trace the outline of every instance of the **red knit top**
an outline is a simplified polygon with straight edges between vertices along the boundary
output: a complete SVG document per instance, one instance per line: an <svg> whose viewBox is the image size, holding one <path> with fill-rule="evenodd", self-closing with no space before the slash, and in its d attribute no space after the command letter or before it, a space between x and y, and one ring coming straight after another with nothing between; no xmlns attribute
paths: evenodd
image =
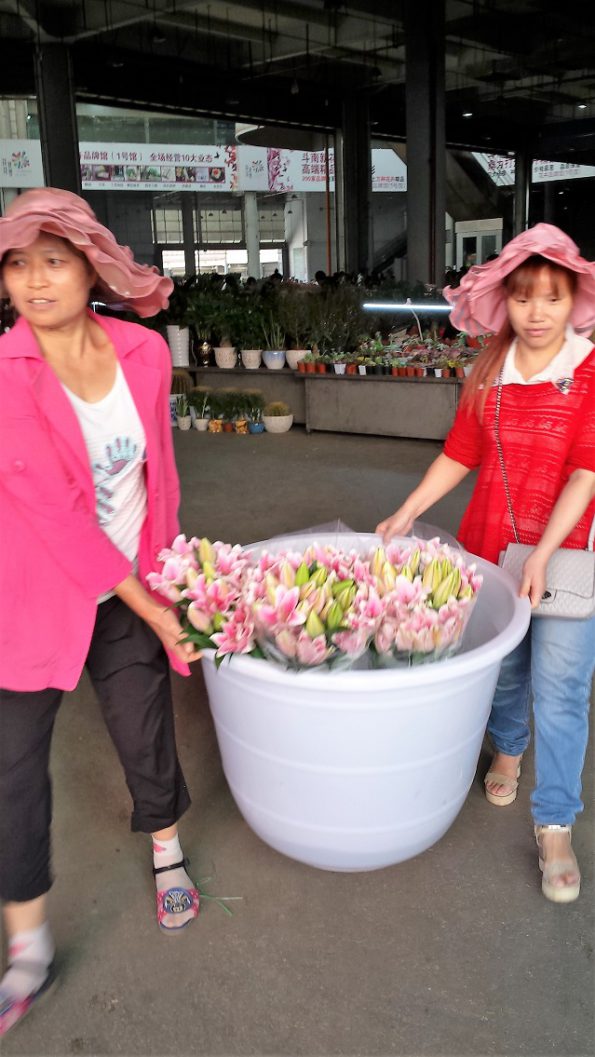
<svg viewBox="0 0 595 1057"><path fill-rule="evenodd" d="M574 381L565 395L550 381L531 385L509 384L503 386L500 413L500 435L517 529L521 543L538 544L556 501L573 471L580 468L595 472L595 346L574 371ZM473 495L461 522L458 537L467 550L496 563L500 552L515 539L509 515L496 444L494 422L497 390L495 385L487 397L482 423L474 410L459 410L445 443L444 452L451 459L479 472ZM569 548L585 548L595 511L595 499L562 545Z"/></svg>

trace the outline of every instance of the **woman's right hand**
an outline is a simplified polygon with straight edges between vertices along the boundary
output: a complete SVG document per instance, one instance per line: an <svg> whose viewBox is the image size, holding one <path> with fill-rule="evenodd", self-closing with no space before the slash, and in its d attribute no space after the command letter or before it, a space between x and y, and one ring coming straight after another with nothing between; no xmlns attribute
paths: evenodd
<svg viewBox="0 0 595 1057"><path fill-rule="evenodd" d="M194 644L180 641L185 635L175 612L168 607L158 607L146 621L161 641L166 650L174 654L182 663L190 663L201 658L201 654Z"/></svg>
<svg viewBox="0 0 595 1057"><path fill-rule="evenodd" d="M403 536L407 535L411 530L417 513L411 507L407 500L394 514L380 523L376 528L376 533L382 536L385 545L396 535Z"/></svg>

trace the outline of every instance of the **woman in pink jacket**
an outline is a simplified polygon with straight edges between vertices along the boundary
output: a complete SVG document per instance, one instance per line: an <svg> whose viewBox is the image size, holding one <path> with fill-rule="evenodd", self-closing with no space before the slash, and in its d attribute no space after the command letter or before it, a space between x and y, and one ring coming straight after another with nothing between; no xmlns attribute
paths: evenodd
<svg viewBox="0 0 595 1057"><path fill-rule="evenodd" d="M198 914L198 894L186 872L176 824L190 802L175 747L168 660L182 674L199 654L181 640L176 614L143 587L159 552L177 534L178 483L172 446L169 412L170 355L163 339L146 327L96 315L87 308L91 294L149 317L166 304L173 284L149 267L138 265L77 195L52 188L27 192L16 199L0 222L0 295L9 297L19 319L13 329L0 339L0 546L2 605L0 609L0 893L8 942L8 968L0 984L0 1036L16 1024L53 982L54 945L45 912L49 885L51 793L48 769L51 734L63 691L73 689L86 665L122 764L133 803L132 830L152 834L158 922L168 932L187 925Z"/></svg>

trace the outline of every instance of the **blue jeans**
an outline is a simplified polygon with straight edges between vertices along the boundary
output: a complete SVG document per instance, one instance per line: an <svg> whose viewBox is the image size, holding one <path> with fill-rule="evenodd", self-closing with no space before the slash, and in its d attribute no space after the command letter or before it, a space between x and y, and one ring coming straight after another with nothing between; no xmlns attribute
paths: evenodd
<svg viewBox="0 0 595 1057"><path fill-rule="evenodd" d="M551 618L534 618L523 641L503 662L488 724L488 731L496 751L513 756L522 755L529 742L529 703L532 695L535 733L535 787L531 796L534 824L573 824L576 816L583 808L581 797L581 777L587 745L591 683L595 666L595 616L587 620L566 620Z"/></svg>

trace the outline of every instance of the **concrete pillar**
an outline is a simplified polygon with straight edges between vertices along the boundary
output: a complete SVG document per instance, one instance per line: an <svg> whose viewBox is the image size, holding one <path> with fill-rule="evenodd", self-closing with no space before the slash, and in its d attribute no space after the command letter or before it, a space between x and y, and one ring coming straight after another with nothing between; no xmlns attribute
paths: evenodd
<svg viewBox="0 0 595 1057"><path fill-rule="evenodd" d="M80 160L74 94L69 47L59 44L44 44L37 46L35 54L35 75L43 166L46 185L62 188L81 194Z"/></svg>
<svg viewBox="0 0 595 1057"><path fill-rule="evenodd" d="M194 194L190 192L181 193L182 232L183 236L184 260L184 271L186 276L196 275L195 252L194 219Z"/></svg>
<svg viewBox="0 0 595 1057"><path fill-rule="evenodd" d="M335 181L342 177L342 190L339 194L344 218L344 270L352 273L370 269L371 259L370 213L371 179L371 150L368 100L361 96L346 98L343 107L341 135L337 135L337 154L342 153L338 164L335 156Z"/></svg>
<svg viewBox="0 0 595 1057"><path fill-rule="evenodd" d="M247 191L244 193L243 206L244 230L247 252L247 274L257 279L261 278L260 245L260 234L257 195L256 191Z"/></svg>
<svg viewBox="0 0 595 1057"><path fill-rule="evenodd" d="M407 194L408 280L442 285L445 267L446 162L444 69L445 40L444 21L444 0L405 0L407 161L408 171Z"/></svg>
<svg viewBox="0 0 595 1057"><path fill-rule="evenodd" d="M529 203L532 168L532 158L528 151L523 149L516 152L515 157L514 217L513 224L513 232L515 236L527 229L529 221Z"/></svg>
<svg viewBox="0 0 595 1057"><path fill-rule="evenodd" d="M337 130L334 137L333 151L334 155L334 187L335 217L335 262L337 271L346 271L345 262L345 218L344 195L343 148L343 137L341 132Z"/></svg>

